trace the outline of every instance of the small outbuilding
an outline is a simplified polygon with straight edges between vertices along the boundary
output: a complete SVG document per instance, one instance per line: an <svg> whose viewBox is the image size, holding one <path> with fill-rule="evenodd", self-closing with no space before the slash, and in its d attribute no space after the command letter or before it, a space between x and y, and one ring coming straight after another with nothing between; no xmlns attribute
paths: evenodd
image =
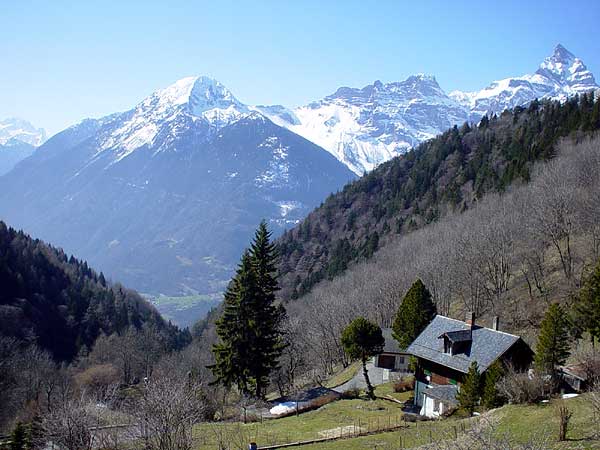
<svg viewBox="0 0 600 450"><path fill-rule="evenodd" d="M410 355L406 352L401 350L396 339L393 338L391 328L384 328L382 332L385 342L383 352L375 356L374 355L373 363L375 367L389 370L391 372L409 372L409 361Z"/></svg>
<svg viewBox="0 0 600 450"><path fill-rule="evenodd" d="M585 390L588 386L588 373L585 366L582 364L573 364L571 365L563 366L559 369L562 380L566 388L575 392L579 393Z"/></svg>

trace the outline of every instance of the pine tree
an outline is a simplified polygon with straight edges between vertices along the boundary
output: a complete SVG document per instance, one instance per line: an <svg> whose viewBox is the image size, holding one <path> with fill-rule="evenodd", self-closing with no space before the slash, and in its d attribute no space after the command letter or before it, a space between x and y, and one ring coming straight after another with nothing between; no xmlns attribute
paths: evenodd
<svg viewBox="0 0 600 450"><path fill-rule="evenodd" d="M469 370L461 386L457 396L457 399L459 403L459 407L470 414L472 414L480 399L480 375L477 362L473 361L470 366Z"/></svg>
<svg viewBox="0 0 600 450"><path fill-rule="evenodd" d="M376 324L362 317L358 317L351 322L342 332L341 341L345 351L351 359L360 359L363 367L363 373L367 387L368 398L375 399L374 390L370 382L366 365L368 358L382 352L385 341L383 337L381 328Z"/></svg>
<svg viewBox="0 0 600 450"><path fill-rule="evenodd" d="M587 279L575 300L575 310L576 322L581 331L587 331L590 335L593 344L595 340L600 340L600 260L592 273Z"/></svg>
<svg viewBox="0 0 600 450"><path fill-rule="evenodd" d="M482 398L482 403L488 410L499 406L503 403L497 389L497 384L503 373L503 368L500 362L496 361L485 371L484 378L484 382Z"/></svg>
<svg viewBox="0 0 600 450"><path fill-rule="evenodd" d="M436 307L432 300L431 294L420 279L417 279L404 297L396 315L392 326L393 336L399 343L401 349L406 349L431 321L437 313Z"/></svg>
<svg viewBox="0 0 600 450"><path fill-rule="evenodd" d="M570 353L569 348L569 323L563 308L558 304L554 302L548 309L541 324L540 331L536 348L535 363L537 370L541 373L551 374L554 378L557 366L564 364Z"/></svg>
<svg viewBox="0 0 600 450"><path fill-rule="evenodd" d="M270 242L271 235L263 219L256 232L250 251L252 266L255 272L258 291L256 303L252 309L254 323L259 325L254 331L253 337L254 363L251 367L251 373L255 388L255 396L260 399L264 396L271 372L278 368L278 361L284 347L282 339L281 326L286 314L283 305L276 303L275 293L279 289L276 277L277 270L276 266L277 252L275 245Z"/></svg>
<svg viewBox="0 0 600 450"><path fill-rule="evenodd" d="M275 263L276 251L264 221L259 227L249 251L244 252L236 274L225 292L222 316L217 321L217 333L221 341L212 347L216 363L209 367L213 372L217 382L229 387L235 384L242 394L263 398L268 384L270 374L276 367L283 348L280 326L285 315L283 307L275 303L275 293L278 289Z"/></svg>
<svg viewBox="0 0 600 450"><path fill-rule="evenodd" d="M216 328L220 341L212 347L215 360L215 364L208 367L212 370L217 382L229 388L235 384L243 394L250 394L250 375L251 355L250 330L251 326L249 312L250 306L255 302L254 298L258 292L255 274L253 270L249 253L245 251L235 275L228 286L224 295L223 308L223 313L216 323Z"/></svg>

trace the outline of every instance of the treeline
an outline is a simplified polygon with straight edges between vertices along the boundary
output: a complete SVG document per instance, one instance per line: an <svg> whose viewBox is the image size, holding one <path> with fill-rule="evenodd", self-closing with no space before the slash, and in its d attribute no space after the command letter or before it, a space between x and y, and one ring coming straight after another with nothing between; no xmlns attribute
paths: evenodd
<svg viewBox="0 0 600 450"><path fill-rule="evenodd" d="M577 312L576 296L600 258L600 140L596 138L576 144L568 141L559 146L559 156L532 169L530 183L507 188L503 194L491 193L481 198L466 212L449 214L435 223L391 241L369 260L354 265L339 277L319 283L308 295L287 305L289 319L286 339L291 345L284 350L280 377L290 384L306 375L323 378L348 361L340 337L345 326L356 317L362 316L384 327L389 326L406 292L416 279L421 279L429 289L439 314L463 318L465 311L473 311L481 324L490 326L493 314L501 317L501 329L523 335L533 346L542 316L552 302L559 302L568 311ZM583 311L572 317L574 331L585 322L590 313Z"/></svg>
<svg viewBox="0 0 600 450"><path fill-rule="evenodd" d="M89 416L89 406L108 401L130 402L128 392L155 375L155 369L168 360L173 368L178 359L195 353L191 350L185 351L191 341L190 333L164 321L157 311L136 292L107 281L102 273L97 273L85 263L0 222L0 433L8 431L21 422L28 424L30 433L33 427L49 427L54 434L61 425L76 427L85 422L81 439L89 439L89 425L98 419ZM181 377L193 368L191 363L180 362L186 367ZM71 442L64 448L85 448ZM171 369L164 367L161 372L166 373ZM105 418L110 423L115 418Z"/></svg>
<svg viewBox="0 0 600 450"><path fill-rule="evenodd" d="M529 182L534 162L549 159L555 155L558 143L563 137L571 136L579 139L600 128L600 101L590 93L562 103L557 101L533 102L526 108L519 107L490 118L484 117L478 125L465 123L462 127L455 127L402 156L390 160L358 180L349 184L340 192L331 196L294 229L286 233L279 239L281 299L298 298L310 291L315 284L324 279L331 279L344 272L354 261L370 258L388 239L413 231L438 220L449 212L460 212L469 208L487 192L502 192L514 182Z"/></svg>
<svg viewBox="0 0 600 450"><path fill-rule="evenodd" d="M42 350L47 350L55 360L69 362L79 355L89 352L100 335L122 334L130 328L141 329L145 324L162 333L169 349L182 348L191 340L189 333L165 322L154 308L138 294L119 285L108 283L103 274L98 274L83 262L63 252L10 227L0 221L0 335L14 338L24 345L35 344Z"/></svg>

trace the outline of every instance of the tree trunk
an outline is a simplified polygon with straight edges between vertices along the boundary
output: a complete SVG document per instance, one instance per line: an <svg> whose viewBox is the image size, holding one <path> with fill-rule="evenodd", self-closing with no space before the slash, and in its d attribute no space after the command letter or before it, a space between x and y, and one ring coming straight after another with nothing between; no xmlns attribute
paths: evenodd
<svg viewBox="0 0 600 450"><path fill-rule="evenodd" d="M363 373L364 377L367 387L367 393L368 397L372 400L375 400L374 390L369 378L368 373L366 366L367 357L363 356L362 359Z"/></svg>

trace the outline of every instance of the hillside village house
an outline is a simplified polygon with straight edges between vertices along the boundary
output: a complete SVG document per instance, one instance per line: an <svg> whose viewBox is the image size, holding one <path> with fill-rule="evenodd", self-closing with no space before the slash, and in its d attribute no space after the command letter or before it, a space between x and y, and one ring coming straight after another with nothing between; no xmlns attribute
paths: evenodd
<svg viewBox="0 0 600 450"><path fill-rule="evenodd" d="M438 315L431 322L406 350L417 358L415 390L415 404L420 407L420 414L430 417L437 417L457 405L456 396L472 362L476 360L481 375L497 360L511 364L518 369L525 369L532 361L533 353L527 344L518 336L503 332L498 329L498 319L495 318L491 328L475 325L473 314L469 313L465 322Z"/></svg>
<svg viewBox="0 0 600 450"><path fill-rule="evenodd" d="M409 371L409 362L410 354L407 353L400 350L398 343L393 337L391 328L384 328L382 332L385 342L383 352L374 356L373 361L374 366L383 369L383 381L388 381L392 372L404 373Z"/></svg>

